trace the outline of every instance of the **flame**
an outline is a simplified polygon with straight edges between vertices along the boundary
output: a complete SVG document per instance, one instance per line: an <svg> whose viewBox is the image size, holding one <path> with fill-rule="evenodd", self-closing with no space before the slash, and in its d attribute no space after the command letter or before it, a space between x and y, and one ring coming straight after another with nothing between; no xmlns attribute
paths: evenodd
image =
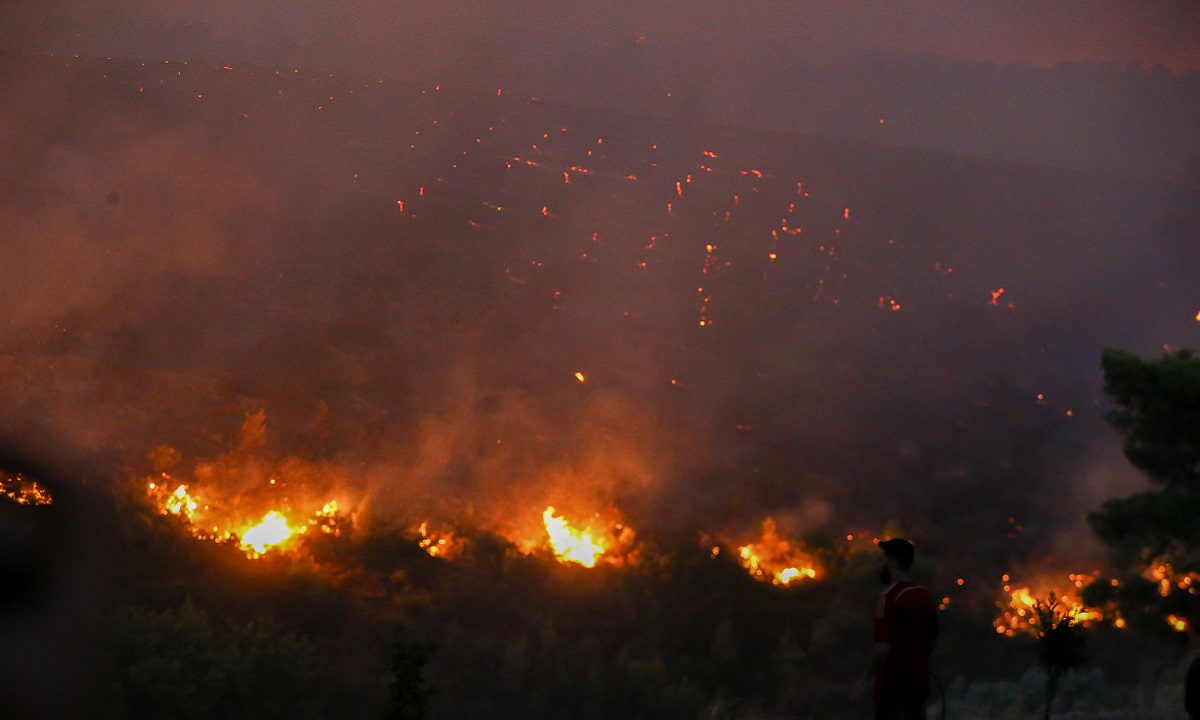
<svg viewBox="0 0 1200 720"><path fill-rule="evenodd" d="M1066 576L1068 591L1060 591L1058 582L1051 581L1019 586L1008 584L1009 576L1003 575L1005 600L997 604L1001 612L992 623L997 633L1011 637L1020 632L1038 634L1043 631L1038 624L1038 608L1049 606L1056 618L1065 618L1073 625L1089 625L1105 618L1101 610L1084 605L1080 597L1073 591L1085 587L1096 579L1098 574L1071 573ZM1122 619L1118 627L1125 625Z"/></svg>
<svg viewBox="0 0 1200 720"><path fill-rule="evenodd" d="M601 538L595 537L587 530L578 530L571 527L565 519L557 515L553 506L548 506L543 513L543 522L552 550L560 562L576 563L589 568L594 567L598 559L608 549L607 545Z"/></svg>
<svg viewBox="0 0 1200 720"><path fill-rule="evenodd" d="M1180 633L1187 632L1189 627L1189 623L1187 619L1173 614L1167 616L1167 621L1173 630Z"/></svg>
<svg viewBox="0 0 1200 720"><path fill-rule="evenodd" d="M35 481L30 480L18 474L10 476L0 476L0 494L21 505L50 505L53 501L49 492Z"/></svg>
<svg viewBox="0 0 1200 720"><path fill-rule="evenodd" d="M738 547L738 555L741 563L753 577L763 580L769 580L772 584L784 586L807 579L816 579L818 574L816 564L812 557L786 539L780 537L774 519L768 516L762 524L762 534L757 542Z"/></svg>
<svg viewBox="0 0 1200 720"><path fill-rule="evenodd" d="M428 521L421 523L417 529L420 539L417 544L432 557L436 557L446 559L456 554L461 547L461 543L457 540L452 532L430 531Z"/></svg>
<svg viewBox="0 0 1200 720"><path fill-rule="evenodd" d="M171 493L167 497L163 504L164 510L171 514L180 515L192 521L199 504L188 492L188 486L185 484L181 484ZM155 485L151 482L149 490L155 490Z"/></svg>
<svg viewBox="0 0 1200 720"><path fill-rule="evenodd" d="M304 529L295 530L290 527L285 517L279 511L271 510L265 514L259 523L241 533L241 548L252 556L260 556L264 554L270 549L281 544L299 532L303 533Z"/></svg>
<svg viewBox="0 0 1200 720"><path fill-rule="evenodd" d="M241 550L250 558L256 559L270 551L282 547L288 539L305 533L309 527L318 527L322 533L338 536L342 531L338 500L329 500L309 516L308 522L292 527L282 510L270 509L256 522L242 528L236 518L225 516L204 501L186 484L178 484L172 492L152 481L147 486L147 495L154 499L161 514L177 516L191 534L202 541L225 542L237 538ZM170 480L170 476L164 473L163 477ZM276 481L271 479L270 484L275 485Z"/></svg>

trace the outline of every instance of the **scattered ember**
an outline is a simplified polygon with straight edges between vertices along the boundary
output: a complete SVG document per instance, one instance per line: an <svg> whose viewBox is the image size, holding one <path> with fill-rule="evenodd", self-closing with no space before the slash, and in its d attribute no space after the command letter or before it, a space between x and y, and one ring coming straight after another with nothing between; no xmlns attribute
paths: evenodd
<svg viewBox="0 0 1200 720"><path fill-rule="evenodd" d="M1200 573L1195 572L1177 573L1169 562L1157 562L1146 571L1146 578L1156 583L1158 594L1164 598L1168 597L1175 588L1193 595L1198 594L1200 586Z"/></svg>

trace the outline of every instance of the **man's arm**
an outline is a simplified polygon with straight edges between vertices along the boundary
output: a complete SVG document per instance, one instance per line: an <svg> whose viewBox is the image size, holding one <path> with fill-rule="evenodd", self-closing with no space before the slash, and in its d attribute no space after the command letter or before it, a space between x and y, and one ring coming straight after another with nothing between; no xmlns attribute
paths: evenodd
<svg viewBox="0 0 1200 720"><path fill-rule="evenodd" d="M856 683L851 693L851 701L858 702L865 693L867 686L883 669L893 637L895 622L895 609L892 603L888 601L888 595L886 591L880 594L875 616L872 640L873 642L863 674Z"/></svg>
<svg viewBox="0 0 1200 720"><path fill-rule="evenodd" d="M890 648L890 642L875 642L872 646L863 675L856 683L851 693L851 700L857 702L863 697L870 682L882 669Z"/></svg>

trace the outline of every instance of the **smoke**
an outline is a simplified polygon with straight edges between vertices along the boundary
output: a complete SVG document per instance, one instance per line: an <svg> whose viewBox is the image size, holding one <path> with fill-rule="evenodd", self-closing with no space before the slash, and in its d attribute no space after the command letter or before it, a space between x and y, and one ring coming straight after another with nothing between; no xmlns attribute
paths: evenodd
<svg viewBox="0 0 1200 720"><path fill-rule="evenodd" d="M352 66L373 71L381 67L456 68L465 70L488 57L502 67L520 63L549 64L567 54L623 40L687 45L698 59L748 55L781 42L811 47L812 53L827 57L867 51L932 55L980 61L1052 64L1062 61L1162 63L1179 70L1197 68L1195 5L1184 0L1148 5L1124 0L1098 0L1068 4L1020 0L962 3L928 0L848 4L753 2L733 10L717 2L584 3L508 3L480 0L448 6L434 2L394 3L360 0L344 4L265 2L248 7L236 2L192 3L9 3L6 40L62 47L63 42L79 42L83 50L94 54L220 56L243 62Z"/></svg>
<svg viewBox="0 0 1200 720"><path fill-rule="evenodd" d="M0 45L18 50L290 68L493 90L685 120L851 136L865 140L1031 162L1080 163L1144 173L1178 169L1181 152L1198 152L1198 9L1185 0L1150 5L1122 0L1063 3L1022 1L957 3L929 0L844 4L755 2L732 9L717 2L587 3L390 3L360 0L352 3L138 3L10 3L4 12Z"/></svg>
<svg viewBox="0 0 1200 720"><path fill-rule="evenodd" d="M447 9L409 5L287 6L179 8L55 5L44 16L19 3L6 9L6 45L55 56L5 55L1 130L14 141L1 159L6 240L0 247L3 427L20 428L32 418L62 445L97 454L103 475L130 479L151 471L151 450L170 444L182 457L172 473L246 490L273 476L368 501L381 516L442 515L515 530L549 504L571 513L617 512L649 536L745 530L773 512L786 533L839 535L892 521L930 541L992 549L1015 514L1045 543L1098 497L1059 502L1094 476L1089 456L1116 443L1102 423L1098 351L1111 343L1153 352L1162 342L1195 344L1186 246L1159 224L1174 202L1151 182L1095 169L1108 160L1141 174L1176 169L1195 141L1196 76L1108 66L1009 69L913 57L915 52L984 62L1143 59L1194 68L1177 30L1191 6L1153 12L1114 2L1103 22L1063 46L1050 42L1078 17L1037 4L1043 24L1017 19L1025 4L987 5L1007 34L933 3L842 10L761 5L731 21L712 5L652 5L621 15L604 6ZM524 95L634 109L639 115L517 100ZM763 126L840 134L844 139L802 137ZM244 423L262 413L263 431L247 444ZM119 59L74 59L77 50Z"/></svg>

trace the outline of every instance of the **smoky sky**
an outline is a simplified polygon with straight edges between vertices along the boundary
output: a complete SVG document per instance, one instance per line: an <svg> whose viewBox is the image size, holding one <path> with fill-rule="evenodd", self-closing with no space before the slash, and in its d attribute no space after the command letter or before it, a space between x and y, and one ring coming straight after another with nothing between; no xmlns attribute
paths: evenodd
<svg viewBox="0 0 1200 720"><path fill-rule="evenodd" d="M1182 71L1200 65L1200 11L1187 0L1150 3L1111 0L1063 3L1026 0L951 2L934 0L840 3L800 2L522 2L357 2L345 3L295 2L134 3L9 3L4 40L30 49L56 47L75 42L92 53L203 55L227 61L286 64L290 62L402 72L408 67L428 68L482 60L476 53L489 53L488 61L501 64L528 52L550 62L577 47L633 40L687 45L694 56L735 57L762 45L783 42L807 47L811 55L834 57L871 51L893 54L927 54L958 59L1045 64L1068 61L1160 63Z"/></svg>
<svg viewBox="0 0 1200 720"><path fill-rule="evenodd" d="M529 2L401 3L9 3L4 10L0 44L21 51L202 61L361 74L397 80L508 90L519 95L715 124L785 129L1029 162L1087 163L1141 173L1177 169L1180 152L1198 152L1200 11L1190 2L1008 2L716 3Z"/></svg>
<svg viewBox="0 0 1200 720"><path fill-rule="evenodd" d="M15 3L4 7L4 151L3 420L8 429L38 427L81 452L97 453L113 478L149 473L154 446L177 446L185 475L199 465L281 468L351 488L383 514L437 512L499 525L542 504L617 507L643 528L716 532L780 515L785 531L833 533L900 520L912 532L998 554L1013 515L1045 546L1107 495L1139 486L1104 422L1099 350L1116 344L1146 353L1197 343L1195 179L1184 170L1200 139L1194 3L498 3L266 4ZM239 440L239 427L263 411L267 438L252 448Z"/></svg>

